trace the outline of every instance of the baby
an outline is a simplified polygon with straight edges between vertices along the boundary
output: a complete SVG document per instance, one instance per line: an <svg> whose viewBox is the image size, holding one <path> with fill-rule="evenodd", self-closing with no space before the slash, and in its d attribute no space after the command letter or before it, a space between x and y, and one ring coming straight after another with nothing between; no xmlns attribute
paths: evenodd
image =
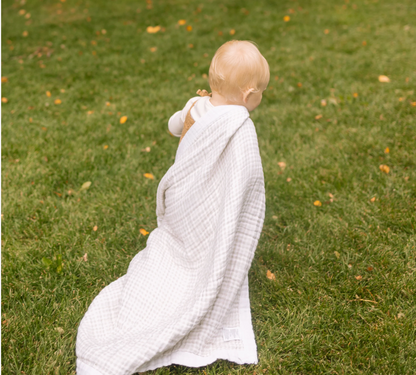
<svg viewBox="0 0 416 375"><path fill-rule="evenodd" d="M246 107L248 111L253 111L260 103L262 99L262 93L266 89L270 76L268 63L254 44L248 41L242 41L234 40L225 43L216 52L212 60L209 71L209 83L212 93L212 98L205 90L196 92L203 97L194 97L189 100L182 111L176 112L169 120L168 127L171 134L182 139L191 126L200 118L216 106L225 105L240 105Z"/></svg>
<svg viewBox="0 0 416 375"><path fill-rule="evenodd" d="M246 41L229 41L219 48L212 61L208 77L213 94L190 99L184 109L173 115L169 122L169 128L173 135L183 138L176 155L175 162L162 178L158 187L156 213L158 226L149 234L145 249L138 252L130 262L127 273L105 287L92 302L79 326L76 346L78 375L130 375L174 364L192 367L205 366L221 358L240 364L258 364L256 341L251 321L248 274L261 232L265 214L265 197L264 178L256 131L248 113L259 105L269 80L269 65L254 44Z"/></svg>

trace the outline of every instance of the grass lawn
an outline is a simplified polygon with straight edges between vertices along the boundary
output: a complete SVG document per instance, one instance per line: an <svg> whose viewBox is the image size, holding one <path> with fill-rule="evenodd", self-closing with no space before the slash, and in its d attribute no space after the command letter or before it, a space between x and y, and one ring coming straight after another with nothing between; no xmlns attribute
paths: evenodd
<svg viewBox="0 0 416 375"><path fill-rule="evenodd" d="M260 107L251 114L257 130L265 177L267 201L264 228L249 275L252 312L259 357L259 365L239 366L222 360L198 370L174 365L150 373L163 374L415 374L416 368L416 1L365 0L203 1L147 1L3 0L2 5L2 237L2 374L75 374L74 346L78 324L98 291L125 273L131 258L147 244L139 229L150 231L156 227L155 203L157 185L174 160L178 139L168 134L167 121L199 89L209 89L206 78L211 58L220 45L230 39L254 40L270 64L271 80ZM147 33L147 26L162 26L158 33ZM386 75L391 82L379 82L379 75ZM144 177L145 172L155 175L153 180ZM274 274L274 280L266 277L268 270Z"/></svg>

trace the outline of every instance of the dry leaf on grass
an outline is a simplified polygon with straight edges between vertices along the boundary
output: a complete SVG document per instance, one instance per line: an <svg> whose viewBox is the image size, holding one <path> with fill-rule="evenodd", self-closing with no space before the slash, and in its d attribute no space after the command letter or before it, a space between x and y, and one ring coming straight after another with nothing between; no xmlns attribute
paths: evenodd
<svg viewBox="0 0 416 375"><path fill-rule="evenodd" d="M267 270L267 275L266 275L268 279L273 280L275 280L275 275L269 270Z"/></svg>
<svg viewBox="0 0 416 375"><path fill-rule="evenodd" d="M322 206L322 203L318 200L313 203L313 204L318 207Z"/></svg>
<svg viewBox="0 0 416 375"><path fill-rule="evenodd" d="M120 119L120 124L123 124L127 121L128 117L126 116L122 116Z"/></svg>
<svg viewBox="0 0 416 375"><path fill-rule="evenodd" d="M151 27L153 26L148 26L146 30L149 33L158 33L156 32L160 31L161 27L159 26Z"/></svg>
<svg viewBox="0 0 416 375"><path fill-rule="evenodd" d="M145 236L149 234L149 232L142 228L138 231L144 236Z"/></svg>
<svg viewBox="0 0 416 375"><path fill-rule="evenodd" d="M155 180L154 179L154 178L153 174L149 173L145 173L144 176L145 177L149 179Z"/></svg>
<svg viewBox="0 0 416 375"><path fill-rule="evenodd" d="M93 231L97 231L98 230L98 226L96 225L93 227Z"/></svg>
<svg viewBox="0 0 416 375"><path fill-rule="evenodd" d="M381 171L387 174L389 173L390 169L387 165L383 165L383 164L379 166L380 171Z"/></svg>
<svg viewBox="0 0 416 375"><path fill-rule="evenodd" d="M390 81L389 77L384 75L380 75L378 78L379 82L386 83L390 82Z"/></svg>

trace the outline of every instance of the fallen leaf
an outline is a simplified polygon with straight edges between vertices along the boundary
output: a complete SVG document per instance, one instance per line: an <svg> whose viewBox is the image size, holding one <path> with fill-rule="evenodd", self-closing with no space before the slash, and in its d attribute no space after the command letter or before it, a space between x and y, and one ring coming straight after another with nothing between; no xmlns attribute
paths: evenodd
<svg viewBox="0 0 416 375"><path fill-rule="evenodd" d="M286 163L284 162L278 162L278 165L283 171L286 167Z"/></svg>
<svg viewBox="0 0 416 375"><path fill-rule="evenodd" d="M365 42L364 40L362 43L363 46L366 46L367 44L366 40Z"/></svg>
<svg viewBox="0 0 416 375"><path fill-rule="evenodd" d="M142 228L138 231L144 236L145 236L149 234L149 232Z"/></svg>
<svg viewBox="0 0 416 375"><path fill-rule="evenodd" d="M143 149L140 151L150 152L151 150L151 148L149 147L147 147Z"/></svg>
<svg viewBox="0 0 416 375"><path fill-rule="evenodd" d="M325 29L324 32L325 34L329 34L330 30L329 32L329 29Z"/></svg>
<svg viewBox="0 0 416 375"><path fill-rule="evenodd" d="M109 146L108 145L104 145L103 149L105 150L108 149Z"/></svg>
<svg viewBox="0 0 416 375"><path fill-rule="evenodd" d="M405 317L406 316L402 313L398 313L397 318L400 319Z"/></svg>
<svg viewBox="0 0 416 375"><path fill-rule="evenodd" d="M324 115L320 114L314 117L316 118L314 119L318 120L322 118L323 116Z"/></svg>
<svg viewBox="0 0 416 375"><path fill-rule="evenodd" d="M18 14L19 12L19 15L24 15L26 11L24 9L20 9L22 10L19 10Z"/></svg>
<svg viewBox="0 0 416 375"><path fill-rule="evenodd" d="M324 99L322 99L321 102L321 106L326 106L327 105L327 101Z"/></svg>
<svg viewBox="0 0 416 375"><path fill-rule="evenodd" d="M122 116L120 119L120 124L123 124L127 121L128 117L126 116Z"/></svg>
<svg viewBox="0 0 416 375"><path fill-rule="evenodd" d="M182 19L178 21L178 24L181 25L185 25L186 24L186 20Z"/></svg>
<svg viewBox="0 0 416 375"><path fill-rule="evenodd" d="M87 253L85 253L82 258L84 262L87 262L88 261L88 257Z"/></svg>
<svg viewBox="0 0 416 375"><path fill-rule="evenodd" d="M386 149L384 151L387 155L390 151L388 147L386 147Z"/></svg>
<svg viewBox="0 0 416 375"><path fill-rule="evenodd" d="M229 35L234 35L235 33L235 29L231 29L229 33L231 34Z"/></svg>
<svg viewBox="0 0 416 375"><path fill-rule="evenodd" d="M62 194L57 192L53 192L59 197L62 197Z"/></svg>
<svg viewBox="0 0 416 375"><path fill-rule="evenodd" d="M58 333L63 334L64 333L64 329L60 327L56 327L55 329Z"/></svg>
<svg viewBox="0 0 416 375"><path fill-rule="evenodd" d="M319 207L322 206L322 203L318 200L313 203L314 205Z"/></svg>
<svg viewBox="0 0 416 375"><path fill-rule="evenodd" d="M411 102L412 107L413 106L416 106L416 100L415 102Z"/></svg>
<svg viewBox="0 0 416 375"><path fill-rule="evenodd" d="M57 99L55 99L54 103L57 105L61 104L62 102L59 98Z"/></svg>
<svg viewBox="0 0 416 375"><path fill-rule="evenodd" d="M51 92L50 91L46 91L46 95L47 97L51 97Z"/></svg>
<svg viewBox="0 0 416 375"><path fill-rule="evenodd" d="M372 270L373 272L373 267L369 266L367 269L367 271L371 272Z"/></svg>
<svg viewBox="0 0 416 375"><path fill-rule="evenodd" d="M376 198L377 197L374 197L369 200L373 203L374 201L375 203Z"/></svg>
<svg viewBox="0 0 416 375"><path fill-rule="evenodd" d="M28 31L24 31L22 34L23 37L27 37L28 35Z"/></svg>
<svg viewBox="0 0 416 375"><path fill-rule="evenodd" d="M380 75L378 78L379 82L387 83L391 81L390 80L389 77L388 77L384 75Z"/></svg>
<svg viewBox="0 0 416 375"><path fill-rule="evenodd" d="M283 17L284 22L289 22L290 20L290 16L287 15Z"/></svg>
<svg viewBox="0 0 416 375"><path fill-rule="evenodd" d="M98 226L96 225L93 227L93 231L97 231L98 230Z"/></svg>
<svg viewBox="0 0 416 375"><path fill-rule="evenodd" d="M151 52L155 52L157 49L157 47L151 47L150 50Z"/></svg>
<svg viewBox="0 0 416 375"><path fill-rule="evenodd" d="M159 26L151 27L153 26L148 26L146 30L149 33L158 33L156 32L160 31L161 27Z"/></svg>
<svg viewBox="0 0 416 375"><path fill-rule="evenodd" d="M2 97L1 100L2 103L7 103L8 101L9 100L5 97Z"/></svg>
<svg viewBox="0 0 416 375"><path fill-rule="evenodd" d="M8 78L6 77L1 77L1 83L4 83L8 82Z"/></svg>
<svg viewBox="0 0 416 375"><path fill-rule="evenodd" d="M188 32L192 31L192 26L190 25L189 24L186 28L186 29Z"/></svg>
<svg viewBox="0 0 416 375"><path fill-rule="evenodd" d="M352 264L348 264L348 268L352 269L350 268L352 268Z"/></svg>
<svg viewBox="0 0 416 375"><path fill-rule="evenodd" d="M84 183L83 184L80 189L79 191L88 190L91 185L91 181L88 181Z"/></svg>
<svg viewBox="0 0 416 375"><path fill-rule="evenodd" d="M387 174L389 173L390 169L387 165L383 165L383 164L379 166L380 171L381 171Z"/></svg>
<svg viewBox="0 0 416 375"><path fill-rule="evenodd" d="M299 88L302 87L302 83L300 82L298 82L297 85Z"/></svg>
<svg viewBox="0 0 416 375"><path fill-rule="evenodd" d="M146 177L146 178L154 180L154 178L153 174L149 173L144 173L144 177Z"/></svg>
<svg viewBox="0 0 416 375"><path fill-rule="evenodd" d="M336 251L334 253L337 259L341 258L340 257L340 253Z"/></svg>
<svg viewBox="0 0 416 375"><path fill-rule="evenodd" d="M291 182L292 180L289 176L286 180L287 182Z"/></svg>
<svg viewBox="0 0 416 375"><path fill-rule="evenodd" d="M94 113L94 112L95 111L91 110L87 112L87 115L90 115Z"/></svg>
<svg viewBox="0 0 416 375"><path fill-rule="evenodd" d="M359 276L355 276L355 277L357 280L361 280L362 278L362 276L358 275Z"/></svg>
<svg viewBox="0 0 416 375"><path fill-rule="evenodd" d="M267 275L266 275L268 279L273 280L275 280L275 275L269 270L267 270Z"/></svg>
<svg viewBox="0 0 416 375"><path fill-rule="evenodd" d="M353 93L353 97L356 98L359 96L358 93Z"/></svg>
<svg viewBox="0 0 416 375"><path fill-rule="evenodd" d="M110 106L112 104L110 102L106 102L106 106Z"/></svg>

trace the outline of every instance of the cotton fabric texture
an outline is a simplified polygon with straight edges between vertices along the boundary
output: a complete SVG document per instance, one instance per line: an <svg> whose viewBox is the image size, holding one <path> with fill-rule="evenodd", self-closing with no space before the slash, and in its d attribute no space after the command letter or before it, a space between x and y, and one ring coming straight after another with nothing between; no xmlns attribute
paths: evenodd
<svg viewBox="0 0 416 375"><path fill-rule="evenodd" d="M265 193L263 172L255 128L245 107L233 105L217 106L198 119L186 134L178 148L175 161L160 181L157 191L157 228L150 233L145 248L132 259L126 274L103 289L91 304L79 326L76 345L78 375L128 375L175 363L196 367L208 364L219 358L225 358L240 363L257 363L257 354L250 314L247 277L262 228L265 214Z"/></svg>

